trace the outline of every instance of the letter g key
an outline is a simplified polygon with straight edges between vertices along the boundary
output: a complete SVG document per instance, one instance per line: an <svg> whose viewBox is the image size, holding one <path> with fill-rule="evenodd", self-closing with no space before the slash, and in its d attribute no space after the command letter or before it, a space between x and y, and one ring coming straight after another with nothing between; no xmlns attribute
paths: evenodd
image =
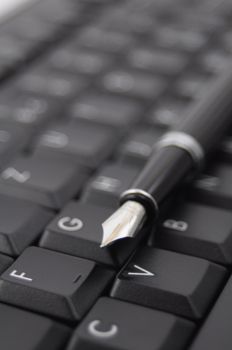
<svg viewBox="0 0 232 350"><path fill-rule="evenodd" d="M111 338L115 336L118 332L118 326L114 325L114 324L109 327L109 330L105 331L101 331L98 329L97 328L101 323L101 321L97 320L95 320L90 323L89 322L88 328L88 332L93 336L98 338L102 338L106 339L107 338Z"/></svg>
<svg viewBox="0 0 232 350"><path fill-rule="evenodd" d="M62 217L58 222L58 227L63 230L66 231L72 232L80 230L83 226L83 222L79 219L78 218Z"/></svg>

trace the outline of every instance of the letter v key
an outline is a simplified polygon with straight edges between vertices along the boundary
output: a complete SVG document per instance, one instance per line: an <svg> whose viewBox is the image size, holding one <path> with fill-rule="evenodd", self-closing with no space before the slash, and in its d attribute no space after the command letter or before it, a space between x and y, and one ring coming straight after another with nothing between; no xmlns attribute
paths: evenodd
<svg viewBox="0 0 232 350"><path fill-rule="evenodd" d="M133 265L133 267L142 272L128 272L128 275L141 276L155 276L155 274L137 265Z"/></svg>

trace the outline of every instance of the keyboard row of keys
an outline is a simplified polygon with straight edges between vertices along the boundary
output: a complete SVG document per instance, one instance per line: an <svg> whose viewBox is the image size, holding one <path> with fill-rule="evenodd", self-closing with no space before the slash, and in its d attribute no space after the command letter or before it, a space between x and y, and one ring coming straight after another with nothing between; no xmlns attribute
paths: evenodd
<svg viewBox="0 0 232 350"><path fill-rule="evenodd" d="M76 196L81 189L86 178L86 172L78 166L72 163L64 161L52 162L48 159L37 157L22 157L14 160L10 165L1 171L0 178L0 193L34 202L43 206L54 209L60 208L70 199Z"/></svg>
<svg viewBox="0 0 232 350"><path fill-rule="evenodd" d="M186 254L200 257L225 265L232 265L232 248L231 244L232 234L231 230L232 226L232 219L230 211L212 207L196 203L184 201L173 205L169 211L162 219L157 230L157 235L154 239L156 244L165 249L168 249Z"/></svg>
<svg viewBox="0 0 232 350"><path fill-rule="evenodd" d="M99 265L92 261L36 247L31 247L26 249L14 263L1 275L0 284L0 301L66 320L75 321L83 317L97 298L101 295L112 280L115 274L111 269ZM119 299L152 308L176 314L190 319L197 320L203 318L209 307L216 297L227 276L226 269L220 266L205 260L185 255L147 247L140 250L120 273L117 277L111 290L110 296Z"/></svg>
<svg viewBox="0 0 232 350"><path fill-rule="evenodd" d="M0 300L4 302L35 311L67 320L73 321L78 320L85 314L94 302L103 292L112 279L114 275L113 271L100 266L92 261L66 255L50 251L41 248L31 247L25 250L21 255L2 275L0 281Z"/></svg>
<svg viewBox="0 0 232 350"><path fill-rule="evenodd" d="M0 222L0 240L1 244L0 248L0 252L9 256L17 256L21 254L25 248L38 240L45 227L52 219L53 215L50 211L40 207L40 206L22 200L1 195L0 200L1 205Z"/></svg>
<svg viewBox="0 0 232 350"><path fill-rule="evenodd" d="M66 345L71 334L71 330L67 326L48 318L20 309L1 303L0 306L0 318L1 326L0 330L1 346L4 349L10 350L19 349L29 350L42 349L46 349L55 350L60 349Z"/></svg>
<svg viewBox="0 0 232 350"><path fill-rule="evenodd" d="M1 46L0 59L0 78L2 79L19 70L24 66L24 64L38 57L38 55L44 53L44 50L48 49L50 45L60 40L69 30L66 24L76 23L75 26L78 26L83 20L82 16L84 15L83 8L68 1L66 5L61 1L57 0L51 0L47 1L37 1L34 6L30 6L17 15L1 25L0 46ZM56 9L54 12L54 5Z"/></svg>
<svg viewBox="0 0 232 350"><path fill-rule="evenodd" d="M91 350L125 350L139 350L145 346L146 350L159 350L171 347L172 350L182 349L188 342L194 330L194 324L188 321L172 315L140 306L107 298L101 298L96 304L74 333L73 337L69 345L68 350L88 349Z"/></svg>
<svg viewBox="0 0 232 350"><path fill-rule="evenodd" d="M51 122L51 120L56 119L63 117L62 112L61 105L55 101L46 96L33 95L33 93L28 93L12 89L9 91L4 92L1 96L0 101L0 123L6 123L16 125L20 125L28 129L27 132L34 132L38 133L47 123Z"/></svg>
<svg viewBox="0 0 232 350"><path fill-rule="evenodd" d="M66 124L58 123L53 125L50 129L48 128L45 132L41 134L35 146L35 155L42 155L50 157L55 160L55 159L60 160L64 159L74 163L79 163L91 169L99 167L103 161L111 155L117 143L117 140L112 130L105 126L80 123L73 122Z"/></svg>
<svg viewBox="0 0 232 350"><path fill-rule="evenodd" d="M83 201L92 203L98 205L113 208L117 208L118 206L120 196L125 190L129 188L138 173L139 168L132 167L124 164L120 165L114 163L108 164L101 168L88 183L85 190L83 194Z"/></svg>
<svg viewBox="0 0 232 350"><path fill-rule="evenodd" d="M195 320L202 318L217 295L223 282L227 277L226 269L220 266L205 260L159 249L155 249L147 247L140 250L131 260L124 270L118 275L111 292L111 296L123 300L177 314Z"/></svg>
<svg viewBox="0 0 232 350"><path fill-rule="evenodd" d="M62 211L57 215L45 229L45 230L38 245L44 248L65 253L71 255L87 259L91 259L101 264L108 265L112 267L120 268L128 259L140 242L146 238L146 229L143 235L138 235L133 241L127 240L115 243L114 246L103 249L100 246L102 235L102 228L101 223L111 215L113 210L108 207L102 207L87 203L72 201L66 205Z"/></svg>

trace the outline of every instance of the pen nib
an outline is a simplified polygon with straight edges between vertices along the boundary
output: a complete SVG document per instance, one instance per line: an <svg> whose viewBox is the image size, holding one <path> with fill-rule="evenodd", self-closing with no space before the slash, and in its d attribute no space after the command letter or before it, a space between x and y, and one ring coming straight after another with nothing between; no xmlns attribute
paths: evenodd
<svg viewBox="0 0 232 350"><path fill-rule="evenodd" d="M140 225L144 219L145 215L145 210L143 206L139 203L134 201L127 201L102 224L103 230L103 237L102 242L100 247L104 247L110 245L117 240L130 237L133 238L136 234L138 230L137 230Z"/></svg>

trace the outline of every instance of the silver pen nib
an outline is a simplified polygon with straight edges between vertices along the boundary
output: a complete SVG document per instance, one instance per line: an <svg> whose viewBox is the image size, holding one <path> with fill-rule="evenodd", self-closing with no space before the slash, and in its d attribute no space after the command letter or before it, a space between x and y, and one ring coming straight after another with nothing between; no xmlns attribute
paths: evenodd
<svg viewBox="0 0 232 350"><path fill-rule="evenodd" d="M144 207L140 203L133 201L127 201L102 224L103 230L103 237L101 247L104 247L112 243L117 240L129 237L134 237L138 230L137 230L140 225L143 221L146 213Z"/></svg>

